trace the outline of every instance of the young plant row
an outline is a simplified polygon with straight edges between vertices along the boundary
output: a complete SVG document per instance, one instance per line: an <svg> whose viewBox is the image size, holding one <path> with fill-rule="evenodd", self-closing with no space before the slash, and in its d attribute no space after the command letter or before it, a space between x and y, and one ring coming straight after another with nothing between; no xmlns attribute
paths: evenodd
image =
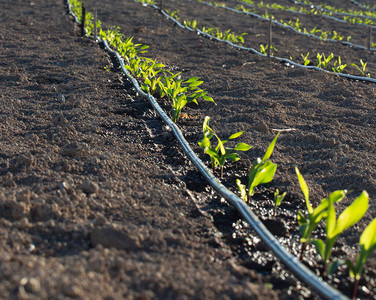
<svg viewBox="0 0 376 300"><path fill-rule="evenodd" d="M350 278L354 280L353 293L353 298L356 298L360 278L368 258L376 248L376 218L372 220L362 233L359 242L360 250L355 260L331 258L332 249L341 234L362 219L368 208L369 197L367 192L363 191L348 207L337 216L335 205L346 197L347 190L339 190L331 193L327 198L323 199L317 207L313 208L309 198L309 189L299 170L295 168L298 180L305 200L307 212L297 211L297 218L301 240L301 249L300 260L303 260L307 245L313 245L321 259L322 265L321 274L324 278L328 275L335 273L340 266L347 266ZM231 135L223 141L209 125L210 119L207 115L203 123L203 138L197 143L210 158L213 173L218 166L220 170L220 177L223 178L223 169L226 161L239 161L241 156L235 151L248 151L252 147L245 143L238 143L233 147L226 146L229 142L241 136L244 131L238 132ZM255 160L250 167L247 184L243 184L240 179L235 179L241 198L248 204L255 192L255 188L262 184L270 183L273 179L277 169L277 164L273 163L270 159L280 133L278 133L269 145L263 157ZM286 196L286 191L282 195L277 188L274 194L274 217L278 207ZM312 236L320 223L325 223L325 235L321 238L313 238Z"/></svg>
<svg viewBox="0 0 376 300"><path fill-rule="evenodd" d="M376 18L376 12L360 10L349 9L337 8L333 6L326 4L315 4L310 1L305 0L303 1L295 1L295 3L301 4L317 8L328 13L334 14L351 15L357 17L365 17Z"/></svg>
<svg viewBox="0 0 376 300"><path fill-rule="evenodd" d="M319 254L322 258L323 264L322 274L326 275L335 271L339 265L346 264L354 281L354 295L356 295L358 283L366 261L371 254L376 248L376 218L371 222L363 232L359 240L360 250L355 261L348 260L344 261L330 261L331 251L340 234L360 220L368 209L368 195L365 191L348 207L337 218L334 205L345 197L347 192L344 190L331 193L328 198L323 199L318 207L314 209L310 203L308 187L298 169L295 170L305 199L308 213L297 212L297 217L301 234L302 256L308 244L315 245ZM195 76L186 80L182 80L179 73L173 74L166 69L164 65L145 57L141 57L138 55L146 52L147 46L133 43L132 38L125 38L116 26L106 30L101 29L101 23L98 19L96 25L100 39L105 40L121 54L127 64L126 68L137 78L142 82L141 86L144 91L153 94L157 94L162 98L168 98L171 102L171 115L176 123L184 105L190 102L196 103L199 98L213 102L212 98L207 96L205 91L201 90L198 86L204 83ZM226 140L221 140L217 134L209 125L210 118L206 117L203 124L203 139L198 143L210 157L213 170L219 167L221 179L226 161L230 160L236 162L241 158L236 151L247 151L252 147L245 143L238 143L233 147L227 147L228 142L241 136L243 131L230 135ZM273 151L278 137L278 133L268 147L262 159L258 158L251 164L247 185L242 184L240 180L236 180L242 199L248 203L253 195L257 186L271 182L276 172L277 165L270 160ZM314 239L310 237L321 221L326 221L326 234L323 239ZM92 14L87 14L85 23L87 35L92 35L94 27ZM280 194L277 189L274 195L274 214L287 193ZM73 12L77 15L80 22L81 2L74 0L70 0Z"/></svg>
<svg viewBox="0 0 376 300"><path fill-rule="evenodd" d="M189 103L194 103L198 105L198 101L202 100L215 103L212 97L208 96L207 92L199 87L203 82L197 77L192 77L186 80L182 80L180 72L175 74L168 70L166 66L151 59L139 55L147 52L148 46L139 44L133 44L133 37L125 38L118 27L113 27L106 30L102 30L100 21L97 21L97 32L99 32L99 38L108 42L110 46L117 50L126 63L125 68L138 80L143 91L161 99L163 99L170 103L171 107L170 112L172 121L177 122L181 114L182 109ZM87 14L85 21L87 36L92 35L94 27L92 14ZM79 1L75 0L71 0L72 6L74 11L79 17L81 12L81 5Z"/></svg>
<svg viewBox="0 0 376 300"><path fill-rule="evenodd" d="M307 5L307 7L286 6L274 3L275 4L266 4L262 1L257 3L251 0L244 0L242 1L253 7L261 9L267 9L280 10L290 12L295 12L310 15L319 15L333 17L333 13L348 14L350 15L345 15L337 16L346 22L352 24L375 25L376 21L372 19L376 17L376 13L374 12L352 11L346 11L332 7L331 11L317 8L309 1L300 2Z"/></svg>
<svg viewBox="0 0 376 300"><path fill-rule="evenodd" d="M298 32L303 33L307 35L309 34L316 37L322 39L320 40L324 40L345 41L350 42L351 36L346 37L335 31L326 31L322 29L315 27L311 29L305 28L299 19L291 20L286 21L282 19L278 20L275 17L275 16L267 12L266 12L260 16L276 21L281 24L291 27ZM256 9L246 8L242 5L237 5L234 10L245 12L251 12L256 13ZM272 3L271 7L278 7L281 5L273 4Z"/></svg>
<svg viewBox="0 0 376 300"><path fill-rule="evenodd" d="M318 67L323 69L328 70L330 69L329 64L330 61L334 61L332 65L331 70L336 73L343 73L343 72L348 65L343 63L340 56L339 55L337 60L336 60L333 53L326 57L324 53L317 53L316 58L316 64L313 64L309 58L309 53L305 54L307 55L300 54L303 59L303 64L306 66L310 65L314 65ZM353 66L359 71L362 76L370 77L370 73L367 73L366 69L367 63L360 59L360 65L358 65L354 63L350 64Z"/></svg>
<svg viewBox="0 0 376 300"><path fill-rule="evenodd" d="M248 33L245 33L237 34L231 31L230 29L226 31L222 31L218 28L204 27L202 27L201 31L222 40L228 41L235 44L243 44L245 39L242 37ZM195 20L184 20L183 22L184 26L193 30L197 30L198 28L198 22ZM170 12L169 10L165 10L166 13L176 20L180 22L181 20L182 19L178 16L179 10Z"/></svg>
<svg viewBox="0 0 376 300"><path fill-rule="evenodd" d="M337 60L333 60L334 59L334 55L332 52L327 58L324 53L318 53L316 57L317 61L316 66L323 69L328 70L329 68L329 62L333 61L333 65L331 68L332 71L336 73L343 73L345 69L348 65L343 63L342 62L340 55ZM247 34L244 33L237 35L228 30L226 32L222 32L217 28L207 28L203 27L202 31L209 34L214 36L220 39L229 41L235 44L243 44L244 40L243 36ZM370 77L370 73L366 73L366 65L368 64L360 60L361 66L359 66L354 63L350 64L355 67L364 76ZM198 26L197 20L184 20L183 23L186 27L196 30ZM166 10L166 13L178 21L182 21L178 14L178 10L170 12L169 10ZM309 57L309 52L305 55L301 54L305 66L309 65L313 65L308 57ZM269 45L265 45L261 44L259 52L267 56ZM271 55L278 51L274 46L271 46ZM335 38L341 41L343 37L339 35L334 31L334 33L337 37ZM296 23L296 27L300 27L299 18ZM270 18L270 15L266 16Z"/></svg>

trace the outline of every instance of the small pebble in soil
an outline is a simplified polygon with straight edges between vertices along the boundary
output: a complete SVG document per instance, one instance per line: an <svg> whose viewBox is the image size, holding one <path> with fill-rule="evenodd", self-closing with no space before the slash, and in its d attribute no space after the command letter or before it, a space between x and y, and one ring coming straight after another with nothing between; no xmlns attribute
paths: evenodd
<svg viewBox="0 0 376 300"><path fill-rule="evenodd" d="M57 98L58 102L65 102L65 96L62 94L58 94Z"/></svg>
<svg viewBox="0 0 376 300"><path fill-rule="evenodd" d="M89 194L93 194L98 192L99 190L99 185L94 182L89 181L85 181L81 184L80 188L84 193Z"/></svg>

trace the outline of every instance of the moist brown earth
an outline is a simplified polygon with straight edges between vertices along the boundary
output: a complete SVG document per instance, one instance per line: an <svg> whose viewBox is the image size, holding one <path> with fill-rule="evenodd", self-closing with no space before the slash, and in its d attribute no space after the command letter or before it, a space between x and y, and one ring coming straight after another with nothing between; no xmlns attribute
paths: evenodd
<svg viewBox="0 0 376 300"><path fill-rule="evenodd" d="M122 75L112 57L90 39L80 37L64 1L6 1L2 2L0 30L1 105L0 194L1 271L0 293L4 299L55 299L72 298L95 299L192 299L314 298L314 294L294 280L246 225L235 210L211 190L184 155L168 129ZM316 204L333 190L350 189L349 199L337 206L341 211L364 189L370 193L370 207L366 217L340 239L335 252L336 257L355 256L360 232L376 214L373 200L376 193L375 164L375 85L341 78L337 76L296 68L218 43L179 28L153 9L131 1L107 0L100 3L85 1L90 12L96 9L104 27L118 24L125 36L134 36L134 40L151 46L146 55L163 63L173 72L182 72L182 77L199 76L217 104L200 103L199 107L190 106L185 110L193 119L183 120L179 124L196 153L209 164L196 142L201 138L201 122L206 114L212 118L211 125L222 138L244 129L241 140L254 146L248 153L241 153L242 160L225 168L224 184L235 191L235 178L245 181L251 161L262 154L278 129L294 129L281 133L272 159L278 166L277 176L272 183L258 189L250 204L278 239L296 255L299 251L295 217L297 208L305 209L294 170L297 165L310 186L311 201ZM201 25L248 33L244 46L257 48L266 36L266 23L190 1L163 1L165 8L179 11L182 18L196 18ZM348 62L368 61L371 75L376 74L373 53L309 39L275 28L277 55L299 59L301 52L333 52ZM359 297L372 299L375 295L375 257L371 257ZM276 188L289 193L275 219L271 217L272 195ZM349 296L350 290L346 268L328 281ZM311 248L304 259L316 271L315 251ZM303 19L312 29L319 21L312 17ZM349 35L357 36L358 27L348 26Z"/></svg>

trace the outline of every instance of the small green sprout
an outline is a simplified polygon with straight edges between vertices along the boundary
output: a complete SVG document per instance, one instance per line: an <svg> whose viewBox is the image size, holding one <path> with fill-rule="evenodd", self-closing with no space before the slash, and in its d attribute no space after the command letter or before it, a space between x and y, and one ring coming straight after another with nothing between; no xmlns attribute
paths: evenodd
<svg viewBox="0 0 376 300"><path fill-rule="evenodd" d="M276 171L277 165L273 163L269 159L273 151L278 137L280 133L280 131L272 141L268 147L262 159L258 158L256 160L253 164L249 174L248 183L248 187L249 191L248 192L249 196L254 196L254 190L258 185L267 183L271 182L273 178Z"/></svg>
<svg viewBox="0 0 376 300"><path fill-rule="evenodd" d="M323 275L325 276L334 272L339 263L333 262L328 265L329 260L332 249L339 235L344 231L359 221L364 215L368 208L369 197L367 192L363 191L359 197L355 199L353 203L349 206L339 215L338 219L336 218L336 214L334 206L334 202L336 201L335 197L329 196L329 201L327 213L326 224L326 237L325 241L318 239L312 239L310 242L315 245L316 248L323 261Z"/></svg>
<svg viewBox="0 0 376 300"><path fill-rule="evenodd" d="M335 31L333 31L333 34L332 39L334 40L341 41L345 38L343 36Z"/></svg>
<svg viewBox="0 0 376 300"><path fill-rule="evenodd" d="M376 219L375 217L365 229L361 235L359 242L360 247L360 251L356 258L355 264L350 260L346 260L346 263L349 269L350 277L354 278L353 299L356 299L359 281L365 264L368 258L376 248Z"/></svg>
<svg viewBox="0 0 376 300"><path fill-rule="evenodd" d="M276 171L277 165L273 163L269 159L274 149L276 141L280 133L278 133L272 141L268 147L262 159L258 158L256 160L252 165L251 169L249 173L247 188L248 188L248 197L247 194L245 184L244 186L238 178L236 181L237 185L244 201L247 202L249 197L254 196L254 189L261 184L265 184L272 181Z"/></svg>
<svg viewBox="0 0 376 300"><path fill-rule="evenodd" d="M179 118L181 111L187 104L192 102L198 105L198 100L201 99L211 102L215 103L211 97L207 96L207 92L198 87L204 82L198 80L198 77L192 77L185 81L178 79L174 79L180 74L176 74L169 77L165 77L165 81L163 85L163 94L165 94L172 100L171 107L171 113L172 119L175 123ZM189 95L188 92L193 92Z"/></svg>
<svg viewBox="0 0 376 300"><path fill-rule="evenodd" d="M299 182L302 192L304 196L308 213L309 214L305 215L299 210L297 214L297 218L299 226L299 230L301 234L300 242L302 243L301 251L299 259L302 260L306 248L310 240L312 233L317 227L321 220L327 218L327 211L329 203L329 198L333 199L334 202L341 201L345 196L347 192L346 190L339 190L331 193L329 197L322 200L320 204L314 209L311 204L309 200L309 189L305 181L298 168L296 167L295 169Z"/></svg>
<svg viewBox="0 0 376 300"><path fill-rule="evenodd" d="M180 17L178 16L179 10L174 11L170 12L170 10L166 9L165 12L171 17L178 21L180 21Z"/></svg>
<svg viewBox="0 0 376 300"><path fill-rule="evenodd" d="M308 60L309 52L304 56L302 53L301 56L303 58L304 62L304 66L308 66L310 62L309 58Z"/></svg>
<svg viewBox="0 0 376 300"><path fill-rule="evenodd" d="M266 55L267 55L267 51L269 47L269 45L265 45L265 47L262 43L260 46L260 53ZM277 51L275 52L279 51L273 46L271 46L271 55L274 55L273 51Z"/></svg>
<svg viewBox="0 0 376 300"><path fill-rule="evenodd" d="M281 194L279 194L279 190L277 188L274 194L274 218L276 215L277 207L280 206L281 203L285 197L287 193L288 192L284 192L281 196Z"/></svg>
<svg viewBox="0 0 376 300"><path fill-rule="evenodd" d="M197 21L195 20L184 20L184 26L190 28L194 30L196 30L197 26Z"/></svg>
<svg viewBox="0 0 376 300"><path fill-rule="evenodd" d="M327 57L325 57L325 54L319 54L318 52L317 57L317 67L319 67L320 69L321 65L324 69L327 69L328 67L329 62L334 58L334 54L332 53Z"/></svg>
<svg viewBox="0 0 376 300"><path fill-rule="evenodd" d="M342 64L340 56L339 56L337 61L334 62L334 67L331 69L335 72L339 73L343 73L344 70L347 66L347 64Z"/></svg>
<svg viewBox="0 0 376 300"><path fill-rule="evenodd" d="M354 63L352 63L353 67L354 65L362 75L362 76L366 76L367 75L368 77L370 77L370 76L369 72L368 74L366 74L366 71L367 62L364 63L362 59L360 59L361 67L360 67Z"/></svg>
<svg viewBox="0 0 376 300"><path fill-rule="evenodd" d="M203 130L204 138L198 142L199 146L204 149L204 152L210 156L213 170L214 172L215 167L218 166L220 167L220 177L223 178L223 169L225 164L228 159L235 162L240 159L239 154L233 151L247 151L252 147L247 144L243 143L239 143L233 148L225 148L224 145L230 140L237 138L242 135L244 131L238 132L232 135L225 140L221 140L217 135L214 130L209 127L210 117L206 116L203 123ZM216 137L218 144L214 147L212 146L210 141L212 137Z"/></svg>

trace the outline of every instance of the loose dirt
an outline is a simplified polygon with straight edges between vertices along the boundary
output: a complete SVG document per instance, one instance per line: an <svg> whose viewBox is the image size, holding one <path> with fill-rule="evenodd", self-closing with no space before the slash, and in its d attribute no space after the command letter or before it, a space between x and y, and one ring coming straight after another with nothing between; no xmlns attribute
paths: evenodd
<svg viewBox="0 0 376 300"><path fill-rule="evenodd" d="M138 96L103 47L86 38L81 38L64 2L7 0L2 3L0 30L1 109L0 116L0 246L0 293L3 298L38 299L80 298L85 299L241 299L314 297L307 288L301 287L272 257L252 231L241 221L238 213L212 191L182 153L168 128L160 121L147 102ZM354 257L360 232L376 214L373 200L376 193L375 164L375 85L342 79L332 75L295 68L220 44L177 27L153 9L131 1L106 0L98 3L90 0L85 2L89 11L96 9L104 27L118 24L126 36L134 36L135 41L151 46L146 56L156 59L184 77L199 76L217 104L203 103L185 110L196 119L179 123L194 150L209 163L196 143L201 138L201 122L206 114L212 117L211 125L223 137L240 130L245 130L241 140L254 146L238 164L228 164L223 182L236 192L235 178L245 181L250 162L263 153L278 129L295 129L280 135L272 160L278 165L277 176L272 183L258 190L251 205L272 231L294 253L299 250L295 216L297 208L305 209L293 166L298 166L310 186L313 204L336 189L350 189L350 197L339 206L340 211L365 188L371 194L370 208L364 220L339 241L335 255L349 254ZM230 13L220 8L210 8L194 1L164 1L165 9L179 10L182 17L198 19L199 23L247 33L245 46L256 47L266 34L266 23ZM300 52L335 52L352 62L368 60L371 75L376 73L373 54L334 44L313 41L276 29L275 38L278 55L299 57ZM270 217L271 197L276 188L289 193L275 220ZM374 268L376 261L371 257L361 298L374 298ZM349 294L349 284L341 282L341 290ZM346 270L341 270L339 278L347 280ZM312 257L305 261L315 267ZM330 282L338 287L338 282L331 277ZM315 256L312 248L307 256Z"/></svg>

